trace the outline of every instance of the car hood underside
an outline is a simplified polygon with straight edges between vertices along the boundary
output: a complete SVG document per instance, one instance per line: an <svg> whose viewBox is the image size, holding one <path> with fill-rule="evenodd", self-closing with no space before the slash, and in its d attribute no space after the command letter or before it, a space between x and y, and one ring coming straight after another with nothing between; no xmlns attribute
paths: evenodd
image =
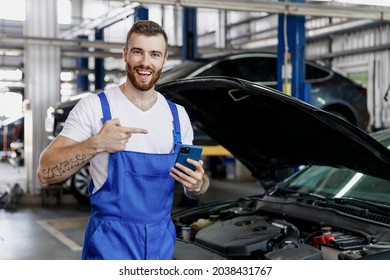
<svg viewBox="0 0 390 280"><path fill-rule="evenodd" d="M238 79L222 77L204 77L177 81L160 85L157 89L168 99L185 107L193 123L200 127L212 138L231 152L233 156L246 166L252 173L253 177L260 177L273 170L302 165L327 165L337 167L346 167L370 175L390 180L390 152L387 148L360 129L336 116L296 99L264 86Z"/></svg>

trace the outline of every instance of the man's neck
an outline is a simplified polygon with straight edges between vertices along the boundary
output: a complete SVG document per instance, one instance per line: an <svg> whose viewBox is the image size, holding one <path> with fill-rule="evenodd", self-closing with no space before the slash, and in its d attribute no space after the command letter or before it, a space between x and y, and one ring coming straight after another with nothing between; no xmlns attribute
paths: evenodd
<svg viewBox="0 0 390 280"><path fill-rule="evenodd" d="M157 99L157 93L153 88L147 91L141 91L128 84L125 83L119 86L119 87L122 92L130 102L131 102L142 111L146 111L150 109L156 103Z"/></svg>

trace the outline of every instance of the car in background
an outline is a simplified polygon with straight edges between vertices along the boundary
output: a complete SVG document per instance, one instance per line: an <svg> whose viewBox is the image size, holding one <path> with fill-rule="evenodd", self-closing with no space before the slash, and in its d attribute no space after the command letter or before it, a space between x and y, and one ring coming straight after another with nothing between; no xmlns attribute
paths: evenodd
<svg viewBox="0 0 390 280"><path fill-rule="evenodd" d="M172 218L176 227L177 239L174 258L180 260L200 259L257 260L327 260L390 259L390 149L390 129L377 132L371 136L348 122L330 113L265 86L238 79L218 77L203 77L176 81L161 85L158 90L169 99L185 107L192 121L228 150L249 169L259 185L259 194L201 204L198 206L172 213ZM293 167L298 171L286 179L274 183L267 179L273 171ZM242 186L237 182L237 190Z"/></svg>
<svg viewBox="0 0 390 280"><path fill-rule="evenodd" d="M181 64L169 69L162 74L157 84L161 84L179 79L209 76L221 76L238 78L262 84L277 89L277 55L273 53L263 52L241 52L237 53L218 55L211 55L206 58L185 61ZM367 102L366 89L350 79L328 68L322 66L317 63L307 60L305 66L305 82L311 84L310 103L315 106L340 117L366 131L369 121L369 115L367 107Z"/></svg>
<svg viewBox="0 0 390 280"><path fill-rule="evenodd" d="M175 80L206 76L219 76L234 77L262 84L276 89L276 55L271 53L246 52L242 53L223 55L216 55L194 60L185 61L181 64L165 69L158 82L158 86ZM351 80L317 64L307 61L306 66L306 82L311 83L311 99L313 105L340 117L359 127L364 130L367 126L369 119L366 103L366 90ZM205 147L203 154L209 155L208 169L212 171L211 177L223 177L225 171L224 162L231 157L230 153L213 139L193 122L195 139L194 143ZM90 93L83 93L72 97L69 101L62 102L48 108L45 127L50 140L59 134L70 111L79 100ZM73 192L78 201L84 204L89 204L89 199L87 191L90 180L88 164L66 181L65 186Z"/></svg>

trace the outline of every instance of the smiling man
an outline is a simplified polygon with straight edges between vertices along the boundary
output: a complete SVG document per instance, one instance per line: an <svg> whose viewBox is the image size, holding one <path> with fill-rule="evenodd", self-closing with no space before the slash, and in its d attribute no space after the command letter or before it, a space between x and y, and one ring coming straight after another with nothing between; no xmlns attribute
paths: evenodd
<svg viewBox="0 0 390 280"><path fill-rule="evenodd" d="M128 32L126 45L123 50L123 57L126 67L126 80L122 85L112 87L97 95L92 94L81 100L71 112L60 135L42 152L38 172L41 183L46 184L63 181L74 173L89 161L91 165L92 182L89 189L92 211L85 235L82 259L172 259L176 236L176 232L170 216L173 200L173 192L175 180L183 185L186 194L190 197L195 197L206 192L209 186L209 180L203 168L203 161L187 160L195 167L194 171L180 164L174 164L181 144L192 144L193 132L190 120L184 108L165 99L165 97L155 90L155 85L167 60L167 36L162 27L151 21L137 21Z"/></svg>

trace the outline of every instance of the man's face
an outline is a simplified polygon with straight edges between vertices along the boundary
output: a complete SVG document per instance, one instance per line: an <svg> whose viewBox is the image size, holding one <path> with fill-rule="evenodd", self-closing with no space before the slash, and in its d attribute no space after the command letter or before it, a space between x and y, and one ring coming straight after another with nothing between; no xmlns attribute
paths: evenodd
<svg viewBox="0 0 390 280"><path fill-rule="evenodd" d="M147 91L153 88L160 76L163 67L167 59L166 50L166 44L163 36L161 35L148 37L140 34L132 34L130 38L129 43L123 54L126 65L126 73L129 80L135 88L141 91Z"/></svg>

